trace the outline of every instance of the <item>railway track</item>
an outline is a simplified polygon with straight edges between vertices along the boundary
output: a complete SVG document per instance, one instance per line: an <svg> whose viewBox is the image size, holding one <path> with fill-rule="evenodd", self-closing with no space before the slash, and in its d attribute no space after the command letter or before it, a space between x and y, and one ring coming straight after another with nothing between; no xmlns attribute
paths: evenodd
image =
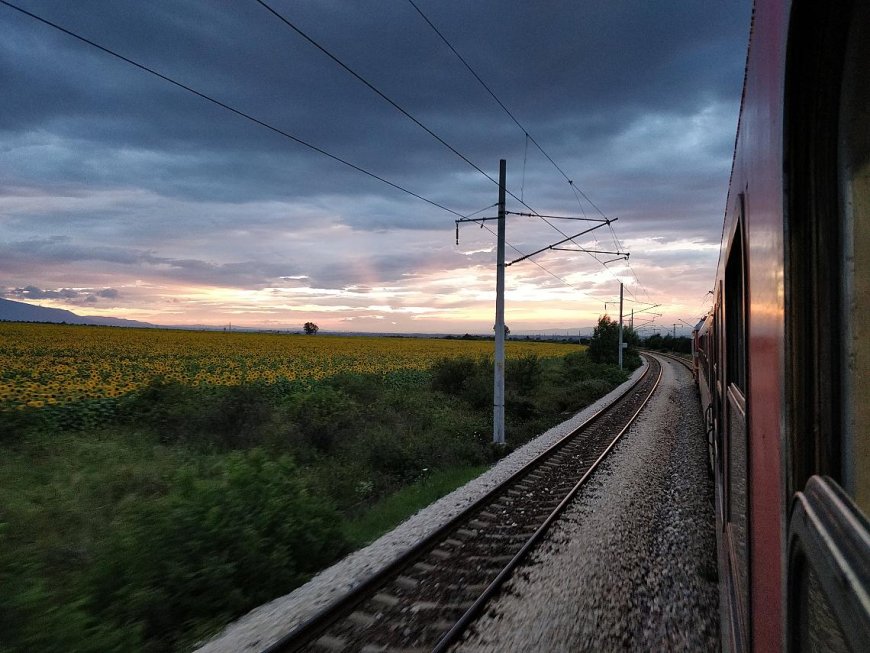
<svg viewBox="0 0 870 653"><path fill-rule="evenodd" d="M655 354L679 363L681 364L691 371L693 371L693 366L691 360L686 359L680 356L675 355L656 351L654 352L646 352L651 354Z"/></svg>
<svg viewBox="0 0 870 653"><path fill-rule="evenodd" d="M443 651L455 642L552 524L607 453L629 427L653 393L661 377L661 366L653 356L647 356L648 368L644 375L610 406L594 416L380 572L267 648L264 653L299 651L358 651L363 653L425 651Z"/></svg>

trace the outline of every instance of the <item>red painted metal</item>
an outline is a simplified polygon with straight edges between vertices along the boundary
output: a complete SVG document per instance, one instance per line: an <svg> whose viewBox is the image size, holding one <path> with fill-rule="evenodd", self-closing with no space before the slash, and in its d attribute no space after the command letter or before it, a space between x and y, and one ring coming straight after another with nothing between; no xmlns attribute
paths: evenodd
<svg viewBox="0 0 870 653"><path fill-rule="evenodd" d="M742 214L746 248L748 462L749 508L749 641L751 649L757 651L779 651L783 645L783 535L786 502L782 494L782 434L784 313L783 270L784 249L783 236L783 119L785 59L790 3L779 0L759 0L756 4L726 216L725 236L726 241L736 232L736 224ZM730 243L725 241L717 278L723 279Z"/></svg>

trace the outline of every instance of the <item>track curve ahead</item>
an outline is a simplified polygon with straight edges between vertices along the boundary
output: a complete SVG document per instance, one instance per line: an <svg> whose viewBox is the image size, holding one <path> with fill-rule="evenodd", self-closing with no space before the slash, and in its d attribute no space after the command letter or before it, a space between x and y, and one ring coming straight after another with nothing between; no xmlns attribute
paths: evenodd
<svg viewBox="0 0 870 653"><path fill-rule="evenodd" d="M474 620L517 565L530 552L601 461L631 425L656 388L661 377L661 365L653 356L647 356L648 370L614 402L594 416L381 571L264 650L268 653L296 651L445 651Z"/></svg>

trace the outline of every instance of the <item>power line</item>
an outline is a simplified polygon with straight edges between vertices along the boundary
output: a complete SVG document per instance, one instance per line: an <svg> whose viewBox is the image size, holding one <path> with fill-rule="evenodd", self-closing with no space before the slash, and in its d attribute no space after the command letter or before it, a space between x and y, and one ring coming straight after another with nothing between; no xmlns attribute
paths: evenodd
<svg viewBox="0 0 870 653"><path fill-rule="evenodd" d="M604 299L590 294L578 288L562 277L551 271L535 260L527 258L525 258L546 273L559 281L567 287L590 299L598 301L604 301ZM505 241L506 246L510 248L522 257L528 256L524 252L509 242ZM497 237L497 233L489 227L481 219L480 226L492 235ZM471 221L478 222L473 220Z"/></svg>
<svg viewBox="0 0 870 653"><path fill-rule="evenodd" d="M398 103L383 92L371 82L356 71L305 32L299 27L263 0L254 0L282 23L320 51L347 72L422 129L445 147L494 184L498 185L498 181L481 168ZM510 191L506 190L507 194L541 218L546 223L565 238L569 236L541 215L520 198ZM540 145L524 130L529 139L540 149ZM606 267L596 256L592 255L593 258ZM582 246L572 240L578 247Z"/></svg>
<svg viewBox="0 0 870 653"><path fill-rule="evenodd" d="M578 188L567 174L545 150L520 122L489 86L420 8L413 0L407 0L410 4L488 93L523 133L526 140L526 146L530 140L544 156L564 178L568 183L574 194L582 213L585 215L585 210L580 200L580 196L604 218L608 219L606 214L594 203L582 189ZM608 222L617 250L621 250L622 246L612 227ZM564 237L568 236L547 220L542 217L545 222ZM591 254L589 255L607 269L607 264ZM534 211L520 199L521 204ZM514 194L507 192L515 199L519 199ZM636 281L642 287L635 274ZM629 290L629 294L635 295Z"/></svg>
<svg viewBox="0 0 870 653"><path fill-rule="evenodd" d="M49 20L4 0L0 0L0 4L4 5L45 25L50 27L181 89L305 147L402 192L461 218L468 218L495 205L490 205L467 216L427 198L302 139L282 129L270 124L156 70L138 62L92 40ZM317 47L353 75L484 176L498 185L498 182L371 84L311 39L261 0L256 1ZM536 261L531 261L538 267L567 286L584 295L593 299L600 299L586 293L552 272ZM561 234L573 242L567 235L519 198L509 191L510 195ZM522 251L508 242L508 246L519 254L524 255ZM610 220L599 210L609 227ZM534 139L529 135L530 140L541 149ZM491 229L483 225L491 233Z"/></svg>
<svg viewBox="0 0 870 653"><path fill-rule="evenodd" d="M424 13L413 0L408 0L409 3L455 55L509 117L524 134L527 141L531 141L565 179L575 192L579 192L588 203L603 217L607 217L604 213L581 189L577 188L562 168L557 164L500 99L444 35Z"/></svg>
<svg viewBox="0 0 870 653"><path fill-rule="evenodd" d="M459 217L466 217L458 212L361 167L285 131L189 86L153 69L42 17L4 0L0 0L0 3L54 29L59 31L118 59L209 102L290 140L400 191Z"/></svg>
<svg viewBox="0 0 870 653"><path fill-rule="evenodd" d="M405 116L478 172L497 185L498 181L487 173L400 105L384 93L373 84L346 64L284 16L273 8L263 0L254 0L288 27L320 51Z"/></svg>

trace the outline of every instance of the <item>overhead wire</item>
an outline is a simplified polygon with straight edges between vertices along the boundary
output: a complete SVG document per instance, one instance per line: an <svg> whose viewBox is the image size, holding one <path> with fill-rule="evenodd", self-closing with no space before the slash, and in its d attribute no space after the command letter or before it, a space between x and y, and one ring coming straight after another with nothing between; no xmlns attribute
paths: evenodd
<svg viewBox="0 0 870 653"><path fill-rule="evenodd" d="M5 0L0 0L1 4L155 77L294 142L404 193L461 218L468 218L495 205L491 205L471 214L464 215L385 178L250 114L213 97L148 66L132 59L56 23ZM255 0L261 5L346 70L485 177L494 183L499 183L473 162L341 61L261 0ZM575 290L593 299L600 299L586 293L534 260L533 264L549 275ZM513 193L506 192L559 233L568 238L566 234ZM529 140L564 174L558 166L532 137L524 131ZM610 219L587 198L589 202L605 219L610 227ZM524 256L521 250L508 243L509 248ZM495 98L509 115L514 117L499 100ZM489 90L481 79L473 73L484 86ZM482 224L491 234L491 229ZM580 189L575 189L585 196Z"/></svg>
<svg viewBox="0 0 870 653"><path fill-rule="evenodd" d="M443 34L413 0L408 0L409 3L455 55L502 109L525 135L560 173L574 190L579 192L594 209L603 217L607 217L604 213L581 189L577 188L565 172L552 158L507 107Z"/></svg>
<svg viewBox="0 0 870 653"><path fill-rule="evenodd" d="M548 269L534 259L526 259L546 273L573 290L591 299L598 301L604 301L604 299L587 293L587 292L578 288L567 280ZM505 245L521 256L527 256L524 252L506 240ZM487 226L485 222L481 222L480 226L494 236L498 237L497 233Z"/></svg>
<svg viewBox="0 0 870 653"><path fill-rule="evenodd" d="M317 49L376 94L462 160L494 184L499 185L499 182L435 132L367 79L347 64L308 34L292 21L275 9L264 0L254 0L282 23ZM537 211L507 188L505 193L537 215ZM570 238L555 225L545 218L541 217L543 221L565 238ZM540 150L540 147L529 134L529 138ZM601 213L605 220L611 220L606 216ZM581 247L572 238L571 242ZM593 256L596 260L601 261Z"/></svg>
<svg viewBox="0 0 870 653"><path fill-rule="evenodd" d="M495 184L500 183L413 115L360 74L315 40L295 24L263 0L254 0L275 17L309 43L316 48L351 75L418 126L479 173Z"/></svg>
<svg viewBox="0 0 870 653"><path fill-rule="evenodd" d="M580 196L599 214L605 219L610 220L599 206L593 202L583 190L577 187L575 183L524 126L438 28L420 8L414 0L408 0L409 3L487 92L524 134L527 144L530 140L541 153L567 181L574 194L582 213L585 215L585 210L581 201ZM621 250L621 245L609 220L608 223L617 251ZM567 235L545 219L543 221L566 238ZM591 254L589 254L607 270L607 264ZM629 263L629 268L640 286L643 287L633 270Z"/></svg>
<svg viewBox="0 0 870 653"><path fill-rule="evenodd" d="M136 61L58 24L22 8L6 0L0 0L0 4L4 5L50 27L122 61L232 113L335 161L409 195L461 218L463 214L421 195L328 151L290 133L255 117L248 113L174 79L169 76Z"/></svg>
<svg viewBox="0 0 870 653"><path fill-rule="evenodd" d="M465 215L427 198L361 167L268 123L196 89L152 68L132 59L56 23L5 0L0 0L1 4L124 62L213 104L329 158L405 193L461 218L469 218L497 205L492 204L470 214ZM572 287L568 282L535 262L534 263L547 273ZM510 244L513 250L522 255L522 251Z"/></svg>

